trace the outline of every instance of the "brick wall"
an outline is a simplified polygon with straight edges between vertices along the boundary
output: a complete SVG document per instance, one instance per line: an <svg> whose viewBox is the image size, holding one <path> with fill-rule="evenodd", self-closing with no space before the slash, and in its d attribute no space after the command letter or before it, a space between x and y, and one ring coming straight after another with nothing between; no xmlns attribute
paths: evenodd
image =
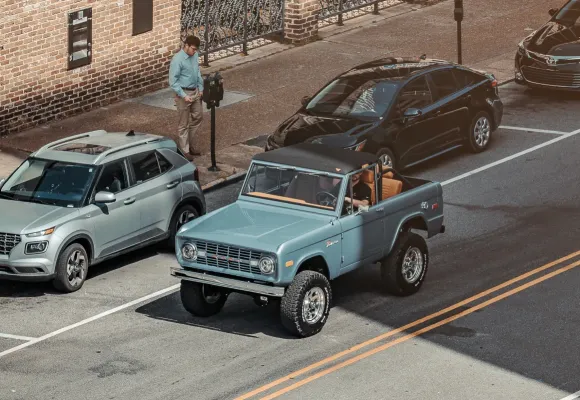
<svg viewBox="0 0 580 400"><path fill-rule="evenodd" d="M285 39L293 43L303 44L315 39L318 32L318 14L320 11L320 4L319 0L286 0L285 11L284 31Z"/></svg>
<svg viewBox="0 0 580 400"><path fill-rule="evenodd" d="M159 88L166 84L168 66L172 54L179 49L181 0L153 0L153 30L132 37L132 8L133 0L0 0L0 135L21 131L33 126L105 105L117 100L135 95L143 91ZM68 12L92 7L92 64L68 71Z"/></svg>

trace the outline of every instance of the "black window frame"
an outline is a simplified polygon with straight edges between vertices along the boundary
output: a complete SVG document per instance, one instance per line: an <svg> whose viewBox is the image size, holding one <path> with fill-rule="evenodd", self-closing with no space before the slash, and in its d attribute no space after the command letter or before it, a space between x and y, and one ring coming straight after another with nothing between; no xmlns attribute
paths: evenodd
<svg viewBox="0 0 580 400"><path fill-rule="evenodd" d="M400 100L403 93L408 86L418 80L423 79L429 91L430 95L430 103L417 109L423 110L431 106L436 103L434 97L433 90L431 86L428 78L426 74L421 74L415 77L414 77L403 84L402 85L397 94L396 100L391 107L396 118L403 118L404 111L409 108L408 106L405 110L401 110L399 107ZM418 108L416 107L410 107L413 108Z"/></svg>
<svg viewBox="0 0 580 400"><path fill-rule="evenodd" d="M153 0L132 0L132 36L136 36L153 30L154 10L153 4Z"/></svg>
<svg viewBox="0 0 580 400"><path fill-rule="evenodd" d="M473 87L478 85L487 80L487 78L479 73L462 68L453 68L453 74L457 83L460 87L460 90ZM474 82L469 84L464 84L462 83L460 74L464 74L467 76L473 76L474 79L478 80Z"/></svg>
<svg viewBox="0 0 580 400"><path fill-rule="evenodd" d="M173 170L175 167L168 159L161 154L156 150L149 150L137 153L131 155L126 157L127 165L129 170L130 180L130 187L135 187L155 179L161 177L166 174ZM132 158L133 157L148 154L152 153L156 156L157 164L159 170L159 174L146 180L141 181L137 181L136 178L135 169L133 165ZM159 160L161 158L166 161L171 167L164 172L162 172L161 167Z"/></svg>
<svg viewBox="0 0 580 400"><path fill-rule="evenodd" d="M105 170L108 166L117 163L122 163L123 173L125 178L127 182L127 187L114 194L116 196L121 193L131 188L130 173L128 168L128 164L126 158L120 158L122 159L113 160L105 164L99 166L100 169L96 175L96 178L94 179L93 186L90 191L90 195L87 199L87 203L90 204L94 203L95 196L98 193L97 188Z"/></svg>
<svg viewBox="0 0 580 400"><path fill-rule="evenodd" d="M436 103L455 94L464 89L465 88L461 87L457 79L457 78L453 72L453 68L441 68L427 72L428 78L428 82L431 88L431 92L433 103ZM438 86L437 85L433 76L433 75L437 73L448 73L453 81L455 85L455 90L448 94L442 95Z"/></svg>
<svg viewBox="0 0 580 400"><path fill-rule="evenodd" d="M67 65L67 69L71 70L92 64L92 8L90 7L79 10L68 12L68 33L67 42L68 48ZM72 59L74 52L73 39L76 25L73 23L80 12L87 20L78 24L87 28L87 57L76 60Z"/></svg>

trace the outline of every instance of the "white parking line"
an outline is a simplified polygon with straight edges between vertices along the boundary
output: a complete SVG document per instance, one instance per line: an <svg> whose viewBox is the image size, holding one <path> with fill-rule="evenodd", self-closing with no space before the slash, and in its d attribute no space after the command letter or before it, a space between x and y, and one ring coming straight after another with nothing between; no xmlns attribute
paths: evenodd
<svg viewBox="0 0 580 400"><path fill-rule="evenodd" d="M102 313L86 319L79 322L62 328L40 337L34 338L30 341L1 352L0 353L0 357L2 357L17 351L48 339L73 329L104 317L127 308L173 291L179 289L180 283L153 293L127 303Z"/></svg>
<svg viewBox="0 0 580 400"><path fill-rule="evenodd" d="M177 284L132 301L74 324L65 327L40 337L35 338L28 342L1 352L0 353L0 358L37 343L41 342L65 332L125 309L167 293L179 290L180 284ZM580 129L556 138L513 155L484 166L471 171L446 181L442 182L442 185L447 185L498 165L554 143L580 133Z"/></svg>
<svg viewBox="0 0 580 400"><path fill-rule="evenodd" d="M578 134L580 130L578 130L562 135L556 138L530 148L499 160L453 178L446 181L442 182L442 185L447 185L457 181L473 175L480 172L491 168L524 155L557 142Z"/></svg>
<svg viewBox="0 0 580 400"><path fill-rule="evenodd" d="M574 400L580 398L580 391L577 392L572 394L564 398L560 399L561 400Z"/></svg>
<svg viewBox="0 0 580 400"><path fill-rule="evenodd" d="M15 340L30 341L34 340L37 338L23 336L15 335L10 334L0 333L0 338L15 339Z"/></svg>
<svg viewBox="0 0 580 400"><path fill-rule="evenodd" d="M499 128L510 130L515 130L531 132L542 133L552 134L563 135L569 134L570 132L559 131L553 130L545 130L541 129L529 128L510 126L501 125Z"/></svg>

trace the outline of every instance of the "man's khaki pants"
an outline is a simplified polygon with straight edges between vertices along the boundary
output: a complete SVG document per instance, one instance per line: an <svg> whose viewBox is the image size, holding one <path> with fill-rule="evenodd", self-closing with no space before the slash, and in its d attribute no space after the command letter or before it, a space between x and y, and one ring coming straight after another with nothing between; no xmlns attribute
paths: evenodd
<svg viewBox="0 0 580 400"><path fill-rule="evenodd" d="M176 96L176 105L178 113L178 124L179 146L184 153L190 153L191 154L196 150L193 142L196 134L203 120L203 114L201 97L199 91L186 91L186 95L193 97L194 101L190 103L186 102L183 98Z"/></svg>

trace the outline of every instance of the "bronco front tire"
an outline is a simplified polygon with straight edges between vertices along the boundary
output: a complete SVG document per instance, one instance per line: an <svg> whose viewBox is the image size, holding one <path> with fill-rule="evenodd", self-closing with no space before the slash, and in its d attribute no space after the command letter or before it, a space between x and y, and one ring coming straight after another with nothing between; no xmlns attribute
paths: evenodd
<svg viewBox="0 0 580 400"><path fill-rule="evenodd" d="M408 296L418 292L424 282L428 268L429 260L428 248L425 239L421 236L408 230L400 234L391 253L385 258L381 264L381 276L384 286L388 293L398 296Z"/></svg>
<svg viewBox="0 0 580 400"><path fill-rule="evenodd" d="M208 285L182 280L180 290L180 295L182 303L185 309L191 314L198 317L210 317L220 312L224 305L227 299L227 293L219 288Z"/></svg>
<svg viewBox="0 0 580 400"><path fill-rule="evenodd" d="M330 284L326 277L318 272L310 271L303 271L296 276L284 295L281 300L280 308L282 324L292 335L303 338L312 336L320 332L328 319L332 297Z"/></svg>

